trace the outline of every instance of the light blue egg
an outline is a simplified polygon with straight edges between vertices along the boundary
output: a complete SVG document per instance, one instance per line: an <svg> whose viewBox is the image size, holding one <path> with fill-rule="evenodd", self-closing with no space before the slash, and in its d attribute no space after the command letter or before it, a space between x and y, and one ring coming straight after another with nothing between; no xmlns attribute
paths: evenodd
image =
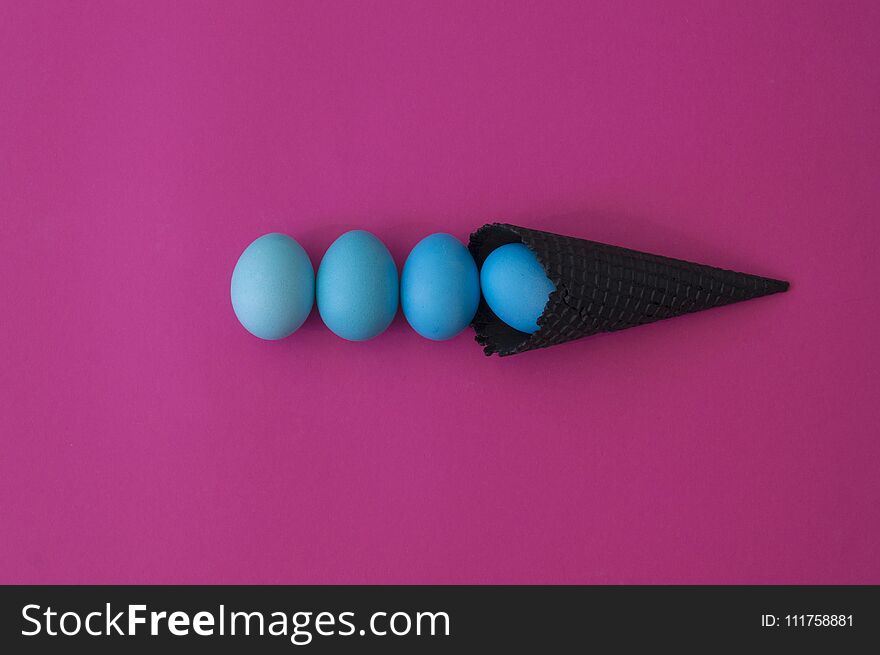
<svg viewBox="0 0 880 655"><path fill-rule="evenodd" d="M419 335L432 340L443 340L452 338L466 328L473 318L478 306L480 297L479 273L471 254L461 242L449 234L437 233L422 239L413 249L405 262L401 276L400 297L403 312L408 322Z"/></svg>
<svg viewBox="0 0 880 655"><path fill-rule="evenodd" d="M231 299L234 311L241 324L252 334L262 339L273 340L284 338L298 329L309 315L314 302L315 284L314 270L307 254L295 240L284 234L272 233L260 237L251 243L240 256L232 274L231 287Z"/></svg>
<svg viewBox="0 0 880 655"><path fill-rule="evenodd" d="M330 245L321 262L317 273L316 292L318 308L321 318L330 330L342 338L353 341L363 341L371 339L384 332L391 323L397 311L399 294L397 269L392 257L385 245L371 233L361 230L355 230L343 234Z"/></svg>
<svg viewBox="0 0 880 655"><path fill-rule="evenodd" d="M544 269L533 252L521 243L512 243L500 247L491 252L484 262L480 274L482 292L490 308L503 322L524 333L532 334L538 330L537 320L543 312L550 294L555 290L555 285L547 276Z"/></svg>

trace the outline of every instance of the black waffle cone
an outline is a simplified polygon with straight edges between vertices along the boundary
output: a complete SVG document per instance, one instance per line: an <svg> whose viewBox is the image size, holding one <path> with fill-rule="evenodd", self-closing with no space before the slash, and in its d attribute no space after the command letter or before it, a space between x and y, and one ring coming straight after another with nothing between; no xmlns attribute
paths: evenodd
<svg viewBox="0 0 880 655"><path fill-rule="evenodd" d="M477 342L483 346L486 354L511 355L559 344L595 334L620 330L680 315L785 291L789 286L787 282L741 273L566 236L505 224L486 224L470 236L469 248L479 267L492 251L505 244L522 243L533 251L556 287L538 321L539 330L531 335L516 330L501 321L482 299L473 322Z"/></svg>

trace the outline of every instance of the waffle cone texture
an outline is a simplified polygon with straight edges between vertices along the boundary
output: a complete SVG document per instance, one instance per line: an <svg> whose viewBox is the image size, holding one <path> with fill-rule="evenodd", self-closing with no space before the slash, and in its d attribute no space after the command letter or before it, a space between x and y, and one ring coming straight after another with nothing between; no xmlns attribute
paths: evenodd
<svg viewBox="0 0 880 655"><path fill-rule="evenodd" d="M472 322L479 343L487 356L495 353L506 356L555 345L600 333L616 331L710 308L786 291L789 286L788 282L746 274L561 235L500 223L486 224L471 235L468 246L479 268L494 249L510 243L522 243L532 250L556 287L538 321L539 330L531 335L518 331L501 321L491 310L483 298Z"/></svg>

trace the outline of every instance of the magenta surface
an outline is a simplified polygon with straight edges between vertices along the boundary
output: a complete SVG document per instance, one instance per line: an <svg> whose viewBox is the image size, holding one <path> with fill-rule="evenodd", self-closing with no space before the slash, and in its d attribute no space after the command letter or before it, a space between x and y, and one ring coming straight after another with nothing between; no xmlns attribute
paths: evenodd
<svg viewBox="0 0 880 655"><path fill-rule="evenodd" d="M749 3L636 3L99 3L5 3L0 18L0 582L61 583L880 583L880 438L878 308L880 184L880 7L875 3ZM238 324L229 302L229 278L240 252L260 234L279 230L299 240L316 265L328 245L346 229L367 229L387 243L399 266L421 237L442 230L460 238L494 219L793 281L791 292L508 359L485 358L469 331L449 342L427 342L398 317L388 331L369 343L347 343L329 332L314 313L292 338L272 344L249 336Z"/></svg>

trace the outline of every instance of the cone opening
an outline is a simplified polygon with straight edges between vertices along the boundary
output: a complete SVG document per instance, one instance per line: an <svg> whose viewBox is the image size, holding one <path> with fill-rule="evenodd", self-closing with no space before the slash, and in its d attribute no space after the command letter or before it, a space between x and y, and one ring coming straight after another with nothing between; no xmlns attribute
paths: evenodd
<svg viewBox="0 0 880 655"><path fill-rule="evenodd" d="M472 324L477 332L476 340L482 345L487 356L497 352L502 357L527 349L529 342L540 338L548 319L547 309L558 301L564 303L564 290L561 277L552 270L548 262L541 252L535 249L528 239L523 239L517 228L511 225L495 223L484 225L470 236L469 247L480 271L486 258L499 247L513 243L525 245L536 257L548 277L554 284L555 288L549 295L543 311L537 320L538 330L532 334L519 331L505 323L493 312L481 295L479 308Z"/></svg>

